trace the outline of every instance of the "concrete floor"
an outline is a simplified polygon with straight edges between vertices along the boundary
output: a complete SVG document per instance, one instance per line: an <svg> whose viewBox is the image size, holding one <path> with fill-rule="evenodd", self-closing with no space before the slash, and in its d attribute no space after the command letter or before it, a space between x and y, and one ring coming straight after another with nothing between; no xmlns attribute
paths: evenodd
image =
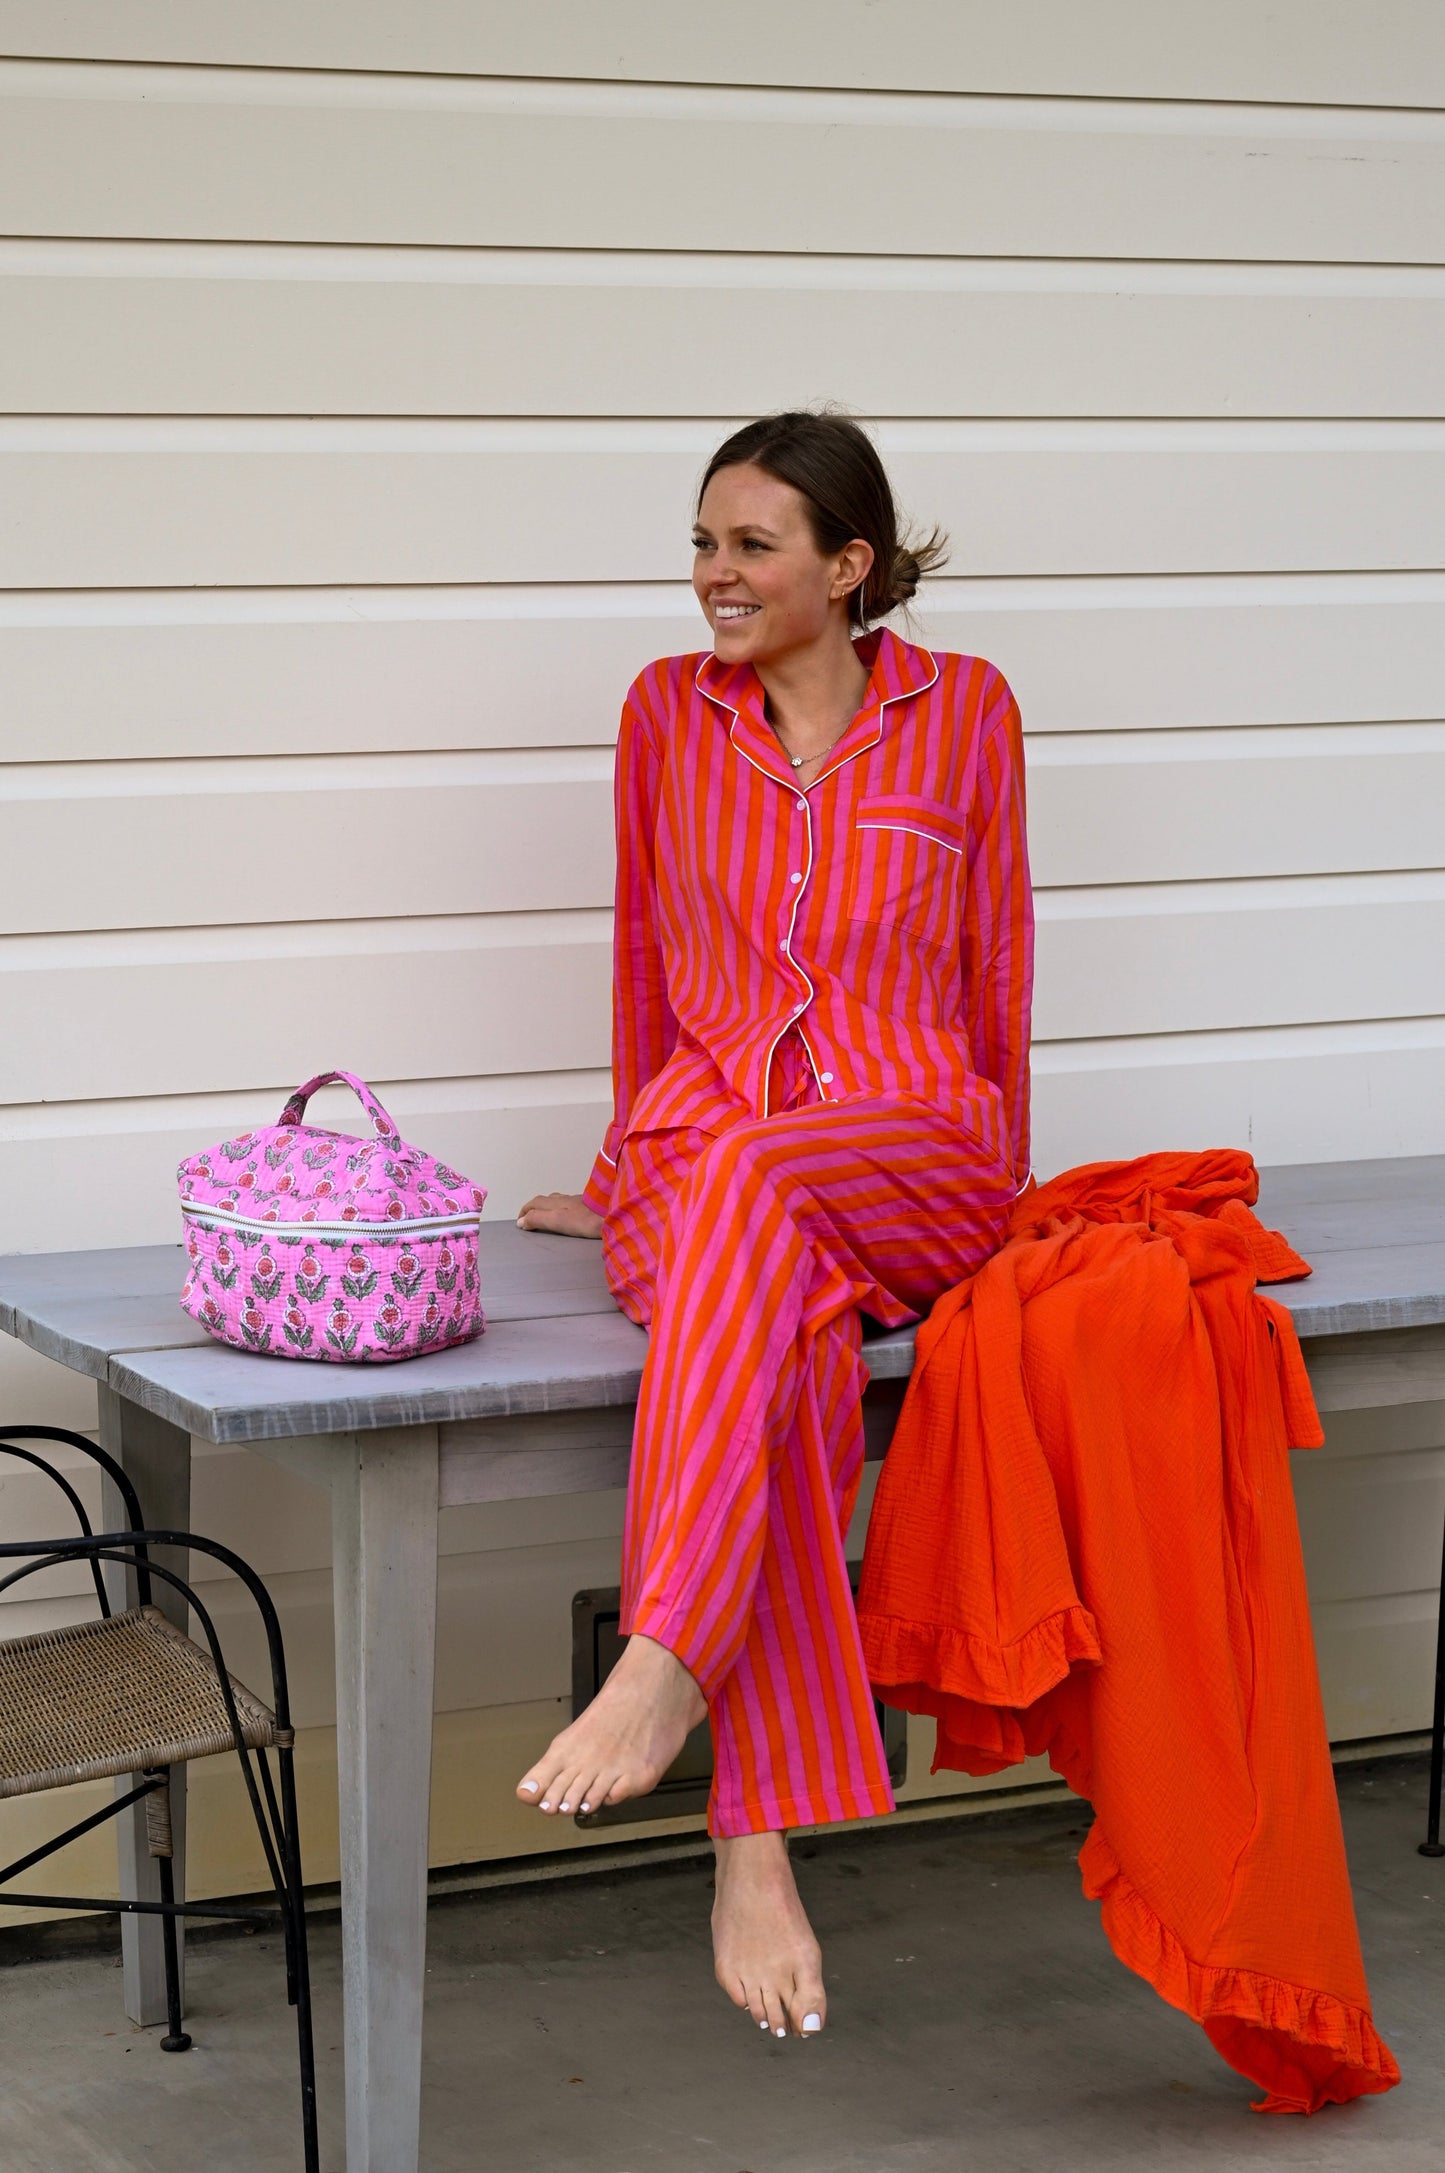
<svg viewBox="0 0 1445 2173"><path fill-rule="evenodd" d="M1073 1864L1086 1812L1069 1806L826 1838L799 1846L799 1878L827 1956L832 2018L823 2039L774 2043L733 2010L712 1984L706 1931L711 1881L701 1863L683 1863L490 1891L433 1908L423 2138L425 2173L958 2173L1107 2173L1124 2168L1305 2168L1334 2173L1437 2173L1445 2163L1443 1864L1420 1858L1424 1761L1411 1759L1343 1767L1339 1782L1377 2020L1406 2072L1398 2092L1305 2119L1252 2116L1249 2087L1220 2063L1201 2033L1112 1960ZM190 1955L192 2054L168 2057L120 2016L118 1964L94 1953L0 1967L0 2168L15 2173L289 2173L300 2165L290 2027L276 1939L265 1935L199 1942ZM323 1921L314 1934L326 2173L340 2173L339 1931Z"/></svg>

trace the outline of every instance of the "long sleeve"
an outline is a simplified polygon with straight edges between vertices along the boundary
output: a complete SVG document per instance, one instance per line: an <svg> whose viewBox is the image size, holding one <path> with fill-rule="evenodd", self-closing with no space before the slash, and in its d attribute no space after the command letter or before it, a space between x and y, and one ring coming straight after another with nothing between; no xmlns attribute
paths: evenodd
<svg viewBox="0 0 1445 2173"><path fill-rule="evenodd" d="M1025 829L1025 792L1022 728L1018 707L1004 680L997 679L984 725L970 825L969 855L961 930L965 1009L973 1068L1000 1088L1018 1185L1027 1181L1030 1151L1029 1039L1033 968L1033 912Z"/></svg>
<svg viewBox="0 0 1445 2173"><path fill-rule="evenodd" d="M676 1043L678 1026L667 996L665 969L658 929L654 839L662 760L655 726L647 713L643 680L630 689L622 714L614 777L617 860L615 899L612 1049L614 1113L582 1196L595 1213L606 1214L610 1202L617 1156L633 1103L643 1086L660 1071Z"/></svg>

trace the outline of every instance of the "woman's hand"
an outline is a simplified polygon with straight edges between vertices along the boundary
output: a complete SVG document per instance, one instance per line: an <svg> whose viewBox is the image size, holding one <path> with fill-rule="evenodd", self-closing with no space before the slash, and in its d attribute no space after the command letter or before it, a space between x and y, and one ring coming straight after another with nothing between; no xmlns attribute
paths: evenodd
<svg viewBox="0 0 1445 2173"><path fill-rule="evenodd" d="M598 1240L603 1232L603 1219L587 1206L582 1196L553 1191L533 1196L520 1210L517 1219L520 1228Z"/></svg>

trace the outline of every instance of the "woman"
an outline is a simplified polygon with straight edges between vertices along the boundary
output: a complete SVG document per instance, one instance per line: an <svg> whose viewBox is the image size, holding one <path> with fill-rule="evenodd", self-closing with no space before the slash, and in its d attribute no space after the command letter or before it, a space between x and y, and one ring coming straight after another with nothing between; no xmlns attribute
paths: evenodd
<svg viewBox="0 0 1445 2173"><path fill-rule="evenodd" d="M709 1825L718 1852L714 1944L719 1983L759 2025L780 2035L820 2031L827 2016L820 1956L789 1869L784 1830L893 1809L842 1551L863 1464L861 1313L892 1328L912 1321L992 1252L1027 1169L1031 925L1019 713L1002 675L981 659L931 653L869 626L905 601L942 554L937 535L914 550L900 542L889 483L867 434L839 414L785 413L745 426L713 455L699 495L693 580L714 650L655 663L632 685L618 747L613 1120L583 1195L537 1195L519 1214L521 1227L601 1238L609 1286L627 1317L651 1328L636 1421L624 1541L622 1658L598 1696L519 1783L518 1794L551 1815L592 1808L652 1789L706 1708L716 1751Z"/></svg>

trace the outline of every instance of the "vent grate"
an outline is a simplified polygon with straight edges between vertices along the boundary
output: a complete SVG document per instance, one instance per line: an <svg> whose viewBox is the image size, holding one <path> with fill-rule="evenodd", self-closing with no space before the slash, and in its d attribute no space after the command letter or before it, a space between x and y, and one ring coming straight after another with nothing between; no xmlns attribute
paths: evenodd
<svg viewBox="0 0 1445 2173"><path fill-rule="evenodd" d="M676 1760L654 1790L647 1795L574 1817L579 1827L588 1828L696 1814L706 1811L714 1763L709 1726L706 1721L690 1732ZM620 1587L580 1590L572 1600L572 1718L576 1718L596 1695L619 1658L625 1641L620 1632ZM889 1774L895 1789L905 1780L907 1771L907 1714L875 1703ZM849 1564L850 1581L856 1598L861 1563Z"/></svg>

